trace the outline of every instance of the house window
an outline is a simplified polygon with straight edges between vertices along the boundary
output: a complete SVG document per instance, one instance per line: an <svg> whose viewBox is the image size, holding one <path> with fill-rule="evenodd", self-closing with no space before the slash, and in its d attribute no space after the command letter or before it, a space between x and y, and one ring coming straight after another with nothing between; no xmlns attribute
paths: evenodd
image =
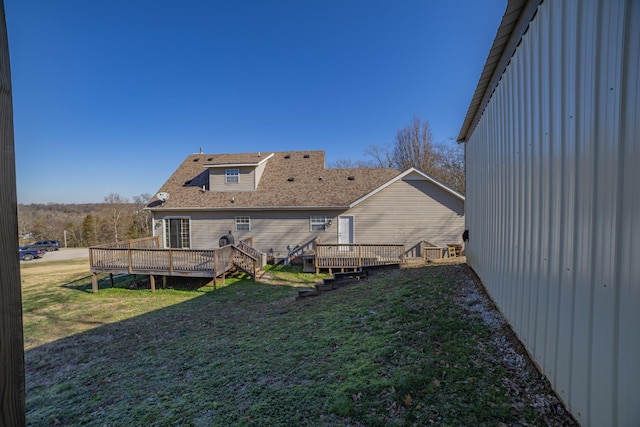
<svg viewBox="0 0 640 427"><path fill-rule="evenodd" d="M228 185L230 183L235 184L239 183L239 169L235 168L233 169L225 169L225 181Z"/></svg>
<svg viewBox="0 0 640 427"><path fill-rule="evenodd" d="M235 218L235 230L238 231L250 231L251 227L250 222L250 217L248 216L238 216L236 217Z"/></svg>
<svg viewBox="0 0 640 427"><path fill-rule="evenodd" d="M326 220L326 216L318 215L314 215L316 216L310 216L310 231L325 231L327 222Z"/></svg>
<svg viewBox="0 0 640 427"><path fill-rule="evenodd" d="M189 218L168 218L164 220L165 228L165 247L170 248L190 248L190 222Z"/></svg>

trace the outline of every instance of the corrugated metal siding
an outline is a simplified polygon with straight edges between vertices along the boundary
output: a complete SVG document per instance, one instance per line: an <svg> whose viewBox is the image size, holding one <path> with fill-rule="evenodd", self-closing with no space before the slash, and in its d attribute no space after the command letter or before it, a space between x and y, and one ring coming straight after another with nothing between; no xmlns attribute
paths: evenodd
<svg viewBox="0 0 640 427"><path fill-rule="evenodd" d="M466 257L537 363L580 423L585 426L640 425L640 222L640 2L632 0L545 0L540 6L466 146L467 170L466 220L470 233Z"/></svg>

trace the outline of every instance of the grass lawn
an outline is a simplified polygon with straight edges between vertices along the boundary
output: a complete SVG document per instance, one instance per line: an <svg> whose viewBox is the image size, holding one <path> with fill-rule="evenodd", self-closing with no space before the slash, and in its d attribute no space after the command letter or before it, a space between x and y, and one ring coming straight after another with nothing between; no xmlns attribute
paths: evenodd
<svg viewBox="0 0 640 427"><path fill-rule="evenodd" d="M129 277L119 279L114 288L103 280L99 293L92 295L86 260L22 264L28 426L67 425L299 426L480 425L565 425L572 421L537 371L504 340L504 323L486 322L489 306L464 265L433 266L384 272L357 284L316 297L296 300L299 288L321 279L286 268L272 269L274 279L265 284L242 278L228 279L225 287L216 289L194 284L151 292Z"/></svg>

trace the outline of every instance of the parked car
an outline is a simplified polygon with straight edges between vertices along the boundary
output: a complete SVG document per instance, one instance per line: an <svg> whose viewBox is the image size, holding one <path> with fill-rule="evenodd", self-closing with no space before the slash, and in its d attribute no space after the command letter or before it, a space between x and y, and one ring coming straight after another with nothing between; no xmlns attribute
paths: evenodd
<svg viewBox="0 0 640 427"><path fill-rule="evenodd" d="M22 248L29 249L41 249L47 251L51 251L58 250L61 246L61 242L58 240L42 240L31 244L26 245Z"/></svg>
<svg viewBox="0 0 640 427"><path fill-rule="evenodd" d="M21 247L20 246L18 250L19 252L19 259L22 260L27 261L34 260L32 259L43 257L46 252L45 250L41 249L32 249Z"/></svg>

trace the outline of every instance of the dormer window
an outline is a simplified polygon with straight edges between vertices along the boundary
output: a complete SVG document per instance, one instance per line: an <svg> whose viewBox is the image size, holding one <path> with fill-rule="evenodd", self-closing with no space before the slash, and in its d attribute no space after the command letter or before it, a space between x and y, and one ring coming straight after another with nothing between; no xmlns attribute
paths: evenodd
<svg viewBox="0 0 640 427"><path fill-rule="evenodd" d="M234 168L230 169L225 169L225 183L230 184L235 184L239 183L239 169L237 168Z"/></svg>

